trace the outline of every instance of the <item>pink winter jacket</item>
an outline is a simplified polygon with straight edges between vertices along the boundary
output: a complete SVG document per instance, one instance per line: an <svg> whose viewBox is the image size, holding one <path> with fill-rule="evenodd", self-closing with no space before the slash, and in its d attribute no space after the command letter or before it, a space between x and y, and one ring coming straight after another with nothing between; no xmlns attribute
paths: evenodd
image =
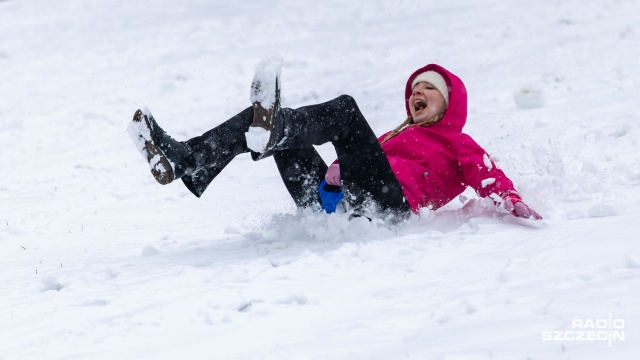
<svg viewBox="0 0 640 360"><path fill-rule="evenodd" d="M411 85L415 77L425 71L432 70L442 75L448 85L449 93L449 105L443 117L438 123L428 126L412 126L382 144L390 164L403 189L404 194L414 213L424 206L434 210L446 204L464 191L467 186L472 187L482 197L496 195L502 197L511 194L517 196L513 184L501 170L497 168L486 152L468 135L461 132L466 122L467 110L467 94L463 82L455 75L438 65L430 64L415 71L407 80L405 92L405 104L409 116L409 98L412 92ZM381 144L387 133L378 139Z"/></svg>

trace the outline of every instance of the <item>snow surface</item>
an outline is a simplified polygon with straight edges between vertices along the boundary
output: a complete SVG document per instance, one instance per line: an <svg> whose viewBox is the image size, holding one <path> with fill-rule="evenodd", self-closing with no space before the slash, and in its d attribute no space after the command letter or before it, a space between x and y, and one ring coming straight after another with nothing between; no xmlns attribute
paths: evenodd
<svg viewBox="0 0 640 360"><path fill-rule="evenodd" d="M441 359L637 359L640 352L640 245L636 226L640 221L639 109L640 7L637 0L497 1L280 1L276 2L93 0L0 0L0 166L0 359ZM272 51L284 55L282 106L296 107L328 100L345 93L353 96L378 135L404 120L404 82L413 70L430 62L440 63L461 77L469 91L469 119L465 130L488 151L493 161L509 175L528 204L546 218L542 223L519 219L493 210L492 200L477 199L470 191L435 214L426 210L399 228L359 219L350 222L340 215L297 214L271 159L253 162L248 154L237 157L198 200L180 182L159 187L125 131L140 101L148 104L165 130L180 140L197 136L249 106L247 94L258 59ZM543 341L544 331L571 331L572 319L605 319L609 315L625 321L625 341ZM514 100L514 94L534 83L546 99L538 108L522 109ZM336 157L329 145L318 149L327 162Z"/></svg>

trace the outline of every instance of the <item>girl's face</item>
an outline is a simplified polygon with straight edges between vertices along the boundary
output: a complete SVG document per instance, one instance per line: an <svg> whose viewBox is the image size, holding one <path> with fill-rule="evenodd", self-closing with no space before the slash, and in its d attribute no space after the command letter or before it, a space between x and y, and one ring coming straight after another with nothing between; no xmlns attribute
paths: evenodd
<svg viewBox="0 0 640 360"><path fill-rule="evenodd" d="M438 115L443 114L446 109L446 103L441 93L431 84L427 82L419 82L413 89L412 94L409 99L411 116L416 124L420 124L427 123Z"/></svg>

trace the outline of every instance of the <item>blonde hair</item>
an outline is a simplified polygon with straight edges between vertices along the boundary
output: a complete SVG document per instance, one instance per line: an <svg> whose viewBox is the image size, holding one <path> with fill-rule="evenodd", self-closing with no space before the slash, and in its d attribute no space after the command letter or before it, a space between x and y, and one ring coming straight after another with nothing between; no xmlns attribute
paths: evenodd
<svg viewBox="0 0 640 360"><path fill-rule="evenodd" d="M427 126L432 125L436 123L441 120L444 114L440 114L429 120L428 120L421 124L416 124L413 120L412 116L408 116L406 120L403 122L386 136L381 143L382 144L394 137L406 129L413 126Z"/></svg>

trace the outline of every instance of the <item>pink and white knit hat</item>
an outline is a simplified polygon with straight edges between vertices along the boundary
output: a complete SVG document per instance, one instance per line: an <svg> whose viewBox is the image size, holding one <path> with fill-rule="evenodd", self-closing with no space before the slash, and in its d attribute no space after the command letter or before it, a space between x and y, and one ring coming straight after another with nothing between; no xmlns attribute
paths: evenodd
<svg viewBox="0 0 640 360"><path fill-rule="evenodd" d="M449 105L449 98L448 87L444 78L439 73L429 70L431 71L426 71L420 74L413 80L412 85L412 89L420 82L427 82L431 84L441 93L444 98L446 104Z"/></svg>

